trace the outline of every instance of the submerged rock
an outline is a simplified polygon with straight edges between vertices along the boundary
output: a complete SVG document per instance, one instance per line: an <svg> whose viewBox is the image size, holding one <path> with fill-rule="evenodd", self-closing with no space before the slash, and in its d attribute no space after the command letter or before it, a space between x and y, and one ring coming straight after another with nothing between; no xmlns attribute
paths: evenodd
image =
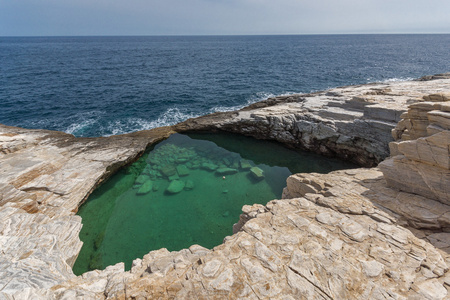
<svg viewBox="0 0 450 300"><path fill-rule="evenodd" d="M178 157L176 160L177 163L185 163L189 161L189 158L187 157Z"/></svg>
<svg viewBox="0 0 450 300"><path fill-rule="evenodd" d="M153 171L152 166L150 164L146 165L146 166L142 172L142 173L147 175L151 175Z"/></svg>
<svg viewBox="0 0 450 300"><path fill-rule="evenodd" d="M235 174L239 171L238 170L230 168L220 168L216 170L216 174L221 175L228 175Z"/></svg>
<svg viewBox="0 0 450 300"><path fill-rule="evenodd" d="M176 169L177 169L178 175L182 177L184 176L188 176L190 173L189 169L184 165L178 165Z"/></svg>
<svg viewBox="0 0 450 300"><path fill-rule="evenodd" d="M222 159L224 163L226 166L230 166L231 165L231 161L229 159L225 157L225 158Z"/></svg>
<svg viewBox="0 0 450 300"><path fill-rule="evenodd" d="M141 185L145 182L149 180L151 178L147 175L141 175L139 176L138 176L135 182L136 184Z"/></svg>
<svg viewBox="0 0 450 300"><path fill-rule="evenodd" d="M208 171L215 171L218 167L218 166L212 163L211 163L206 162L201 164L201 168Z"/></svg>
<svg viewBox="0 0 450 300"><path fill-rule="evenodd" d="M173 180L169 185L169 186L166 191L171 194L175 194L180 192L184 189L185 185L185 184L183 181L179 180Z"/></svg>
<svg viewBox="0 0 450 300"><path fill-rule="evenodd" d="M241 169L246 170L247 170L251 169L252 165L251 164L248 160L240 160L240 165Z"/></svg>
<svg viewBox="0 0 450 300"><path fill-rule="evenodd" d="M167 165L161 168L160 171L164 176L169 177L175 175L177 172L176 167L172 164L168 165Z"/></svg>
<svg viewBox="0 0 450 300"><path fill-rule="evenodd" d="M152 190L153 186L153 183L150 179L143 184L142 185L139 189L136 194L139 195L143 195L148 193Z"/></svg>
<svg viewBox="0 0 450 300"><path fill-rule="evenodd" d="M175 174L169 177L168 178L169 181L178 180L180 177L177 175L179 174Z"/></svg>
<svg viewBox="0 0 450 300"><path fill-rule="evenodd" d="M187 180L185 184L185 185L184 189L187 190L192 190L194 187L195 186L193 181L191 180Z"/></svg>
<svg viewBox="0 0 450 300"><path fill-rule="evenodd" d="M258 167L252 167L250 170L251 175L256 179L260 180L264 178L264 171Z"/></svg>

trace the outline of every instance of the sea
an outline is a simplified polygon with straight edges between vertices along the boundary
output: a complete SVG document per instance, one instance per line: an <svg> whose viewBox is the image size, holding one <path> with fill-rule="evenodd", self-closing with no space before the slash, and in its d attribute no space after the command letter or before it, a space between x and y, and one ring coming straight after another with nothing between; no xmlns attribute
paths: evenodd
<svg viewBox="0 0 450 300"><path fill-rule="evenodd" d="M48 129L62 131L81 137L109 136L174 124L190 118L219 111L231 111L273 96L312 92L347 85L408 80L427 75L450 71L450 35L308 35L264 36L128 36L76 37L0 37L0 123L12 126Z"/></svg>

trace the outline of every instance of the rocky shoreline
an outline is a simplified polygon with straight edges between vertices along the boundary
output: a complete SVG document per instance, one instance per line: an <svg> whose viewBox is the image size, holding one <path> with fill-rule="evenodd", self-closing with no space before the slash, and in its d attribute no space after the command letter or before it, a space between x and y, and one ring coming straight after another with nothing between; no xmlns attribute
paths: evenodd
<svg viewBox="0 0 450 300"><path fill-rule="evenodd" d="M24 129L0 125L0 298L13 299L134 298L205 298L362 299L443 299L448 297L450 286L448 267L450 263L450 174L449 170L450 118L450 74L423 77L420 81L385 83L343 87L315 93L271 98L234 112L218 113L188 120L177 125L106 138L77 138L61 132ZM82 244L78 237L82 219L74 213L95 188L121 167L133 162L151 145L175 132L219 130L279 141L289 147L305 149L326 155L339 157L372 169L358 169L333 172L329 174L298 174L290 176L281 200L274 200L265 205L244 206L240 221L234 227L234 235L226 238L223 244L209 250L197 245L177 252L170 252L165 249L154 251L134 261L131 271L125 272L123 263L111 266L102 271L92 271L76 277L71 270Z"/></svg>

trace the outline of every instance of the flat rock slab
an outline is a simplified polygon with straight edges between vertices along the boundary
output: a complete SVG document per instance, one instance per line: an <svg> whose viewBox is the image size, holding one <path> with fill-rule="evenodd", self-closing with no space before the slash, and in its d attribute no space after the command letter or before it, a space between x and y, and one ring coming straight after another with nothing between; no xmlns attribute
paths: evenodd
<svg viewBox="0 0 450 300"><path fill-rule="evenodd" d="M193 181L191 180L186 180L186 182L184 188L186 190L190 190L194 189L195 185Z"/></svg>
<svg viewBox="0 0 450 300"><path fill-rule="evenodd" d="M184 122L175 126L105 138L76 138L65 133L41 130L28 130L0 125L0 240L2 252L0 256L0 297L21 299L126 298L276 298L373 299L390 297L395 299L448 299L449 262L447 234L438 230L450 227L448 206L440 202L428 202L427 198L389 189L377 169L340 171L324 175L316 174L293 175L288 180L283 200L275 200L263 205L244 206L240 220L234 227L235 234L226 238L223 244L209 250L197 245L175 252L160 249L135 260L130 272L125 272L123 263L75 277L71 269L81 246L78 235L82 221L75 213L82 202L98 185L119 168L130 163L143 153L148 145L158 141L175 131L196 130L225 130L277 141L326 154L334 153L363 165L374 165L388 155L388 144L395 121L408 104L421 101L428 94L446 94L450 89L450 81L441 76L438 80L376 84L338 88L318 93L271 98L235 112L218 113ZM431 119L442 123L440 114ZM219 166L214 165L208 170L216 171ZM232 165L234 169L240 168L235 161ZM432 96L438 100L444 97Z"/></svg>
<svg viewBox="0 0 450 300"><path fill-rule="evenodd" d="M183 122L175 126L178 131L201 130L218 130L234 132L262 139L274 140L296 148L305 149L330 156L336 156L365 167L373 167L389 156L389 142L393 141L391 133L400 119L403 112L407 110L408 105L425 101L428 96L435 94L441 95L431 97L436 99L448 99L442 96L450 93L450 80L445 77L436 77L429 81L413 81L382 83L354 86L346 86L309 94L297 94L272 98L253 104L238 111L212 114ZM435 121L441 120L446 113L434 116ZM253 166L245 165L244 169L249 169Z"/></svg>
<svg viewBox="0 0 450 300"><path fill-rule="evenodd" d="M66 133L42 130L30 130L0 125L0 271L0 298L9 297L15 293L17 299L33 298L31 291L35 289L48 289L75 276L71 268L77 257L82 244L78 237L82 226L80 217L75 215L79 206L95 188L119 168L133 161L151 144L168 136L171 132L170 128L165 128L126 135L103 138L78 138ZM148 177L138 179L143 183ZM43 299L51 298L42 295Z"/></svg>
<svg viewBox="0 0 450 300"><path fill-rule="evenodd" d="M264 178L264 171L258 167L252 167L250 170L250 174L256 179L261 180Z"/></svg>
<svg viewBox="0 0 450 300"><path fill-rule="evenodd" d="M145 181L142 185L138 190L136 194L139 195L143 195L148 193L153 190L153 182L150 180Z"/></svg>
<svg viewBox="0 0 450 300"><path fill-rule="evenodd" d="M230 175L238 173L238 170L237 169L229 168L220 168L216 170L216 174L221 175Z"/></svg>
<svg viewBox="0 0 450 300"><path fill-rule="evenodd" d="M177 172L180 177L187 176L191 173L190 172L188 168L184 165L178 165L176 168Z"/></svg>
<svg viewBox="0 0 450 300"><path fill-rule="evenodd" d="M240 160L240 166L242 170L248 170L252 168L252 167L251 163L247 160Z"/></svg>
<svg viewBox="0 0 450 300"><path fill-rule="evenodd" d="M150 177L147 175L139 175L136 179L135 183L139 185L141 185L148 181L149 179L150 181Z"/></svg>
<svg viewBox="0 0 450 300"><path fill-rule="evenodd" d="M216 170L219 167L215 164L211 163L202 163L201 166L202 169L206 170L211 172Z"/></svg>
<svg viewBox="0 0 450 300"><path fill-rule="evenodd" d="M177 170L175 166L176 165L168 165L161 167L160 171L164 176L168 177L168 178L177 174Z"/></svg>
<svg viewBox="0 0 450 300"><path fill-rule="evenodd" d="M180 192L184 189L185 185L185 184L183 181L179 180L174 180L172 181L171 181L166 191L171 194L175 194Z"/></svg>

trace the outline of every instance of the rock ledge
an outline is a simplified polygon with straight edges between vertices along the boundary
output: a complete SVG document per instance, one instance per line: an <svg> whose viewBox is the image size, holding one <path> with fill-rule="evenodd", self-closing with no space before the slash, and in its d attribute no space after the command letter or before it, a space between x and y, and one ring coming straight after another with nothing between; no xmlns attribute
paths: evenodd
<svg viewBox="0 0 450 300"><path fill-rule="evenodd" d="M450 261L449 150L449 107L450 80L440 75L430 80L344 87L316 93L272 98L255 104L236 112L218 113L190 120L174 126L105 138L76 138L65 133L41 130L29 130L0 125L0 298L15 299L195 298L363 299L444 299L449 297L450 277L448 270ZM283 142L288 145L348 159L365 166L375 165L389 155L389 142L392 155L377 168L339 171L326 174L295 174L288 178L282 199L272 201L265 205L245 206L232 236L225 238L224 243L210 250L197 245L175 252L160 249L135 260L131 271L125 272L123 263L75 276L71 269L82 246L78 237L82 219L74 214L94 188L119 168L135 160L150 145L173 133L191 130L225 130Z"/></svg>

